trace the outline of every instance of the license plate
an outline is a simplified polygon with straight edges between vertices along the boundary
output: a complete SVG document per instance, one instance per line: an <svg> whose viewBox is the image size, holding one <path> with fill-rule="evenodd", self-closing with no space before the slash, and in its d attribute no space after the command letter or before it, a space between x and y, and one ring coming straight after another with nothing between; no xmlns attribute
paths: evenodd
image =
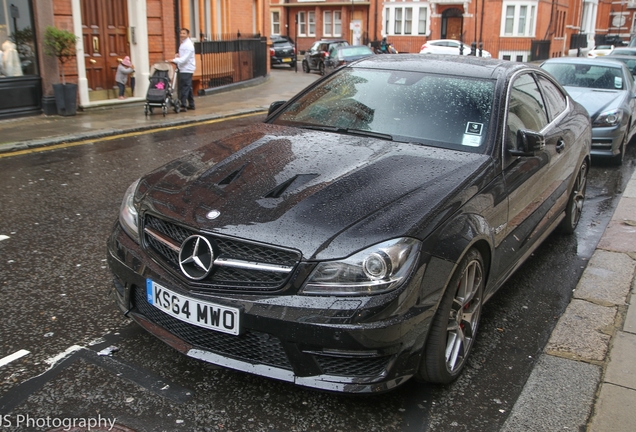
<svg viewBox="0 0 636 432"><path fill-rule="evenodd" d="M148 303L179 320L201 327L229 334L238 335L240 328L240 309L220 305L209 302L202 301L181 295L170 290L147 278L146 289L147 287L147 299Z"/></svg>
<svg viewBox="0 0 636 432"><path fill-rule="evenodd" d="M287 63L291 62L291 58L283 58L282 61L286 63Z"/></svg>

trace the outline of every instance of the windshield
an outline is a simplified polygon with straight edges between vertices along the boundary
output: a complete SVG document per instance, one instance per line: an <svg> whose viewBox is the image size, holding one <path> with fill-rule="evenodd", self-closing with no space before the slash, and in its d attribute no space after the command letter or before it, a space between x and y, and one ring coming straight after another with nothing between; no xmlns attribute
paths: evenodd
<svg viewBox="0 0 636 432"><path fill-rule="evenodd" d="M396 141L412 142L472 152L483 152L491 117L495 81L436 74L389 70L377 70L358 68L345 68L335 73L281 112L272 122L278 124L362 135L375 136Z"/></svg>
<svg viewBox="0 0 636 432"><path fill-rule="evenodd" d="M619 67L614 67L601 65L556 63L546 63L542 65L542 68L554 76L559 82L563 86L604 89L622 90L624 86L622 72Z"/></svg>

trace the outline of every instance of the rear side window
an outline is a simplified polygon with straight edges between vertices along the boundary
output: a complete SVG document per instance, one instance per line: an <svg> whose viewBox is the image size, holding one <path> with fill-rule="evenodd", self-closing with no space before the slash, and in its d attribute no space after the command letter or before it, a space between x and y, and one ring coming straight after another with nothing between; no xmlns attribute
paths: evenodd
<svg viewBox="0 0 636 432"><path fill-rule="evenodd" d="M548 108L548 113L550 117L550 121L554 121L554 119L564 112L567 106L567 101L565 96L554 84L544 77L540 76L538 79L545 98L545 102Z"/></svg>

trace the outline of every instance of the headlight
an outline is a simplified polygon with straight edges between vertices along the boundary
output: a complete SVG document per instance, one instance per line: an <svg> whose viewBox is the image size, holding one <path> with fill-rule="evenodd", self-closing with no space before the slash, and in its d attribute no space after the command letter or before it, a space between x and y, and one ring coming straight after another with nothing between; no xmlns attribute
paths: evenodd
<svg viewBox="0 0 636 432"><path fill-rule="evenodd" d="M605 127L614 126L620 123L622 119L623 114L621 110L616 109L602 113L593 121L593 126L600 127Z"/></svg>
<svg viewBox="0 0 636 432"><path fill-rule="evenodd" d="M370 295L384 293L397 288L400 284L410 273L417 261L421 245L420 241L410 238L398 238L372 246L345 259L337 261L328 261L319 263L299 292L306 295L326 295L355 296Z"/></svg>
<svg viewBox="0 0 636 432"><path fill-rule="evenodd" d="M141 179L138 179L129 186L124 195L119 214L119 222L124 230L135 242L139 243L138 216L138 212L134 205L134 198L136 190Z"/></svg>

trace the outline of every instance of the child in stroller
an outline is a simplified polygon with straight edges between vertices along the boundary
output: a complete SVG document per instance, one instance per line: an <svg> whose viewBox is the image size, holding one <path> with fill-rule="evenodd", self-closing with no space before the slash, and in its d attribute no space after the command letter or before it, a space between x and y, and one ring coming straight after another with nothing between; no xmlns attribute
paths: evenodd
<svg viewBox="0 0 636 432"><path fill-rule="evenodd" d="M176 75L173 66L167 62L160 62L152 65L150 72L150 82L146 97L146 103L144 109L146 115L152 114L154 107L161 107L163 116L166 116L169 107L172 107L176 113L180 113L180 104L176 92Z"/></svg>

